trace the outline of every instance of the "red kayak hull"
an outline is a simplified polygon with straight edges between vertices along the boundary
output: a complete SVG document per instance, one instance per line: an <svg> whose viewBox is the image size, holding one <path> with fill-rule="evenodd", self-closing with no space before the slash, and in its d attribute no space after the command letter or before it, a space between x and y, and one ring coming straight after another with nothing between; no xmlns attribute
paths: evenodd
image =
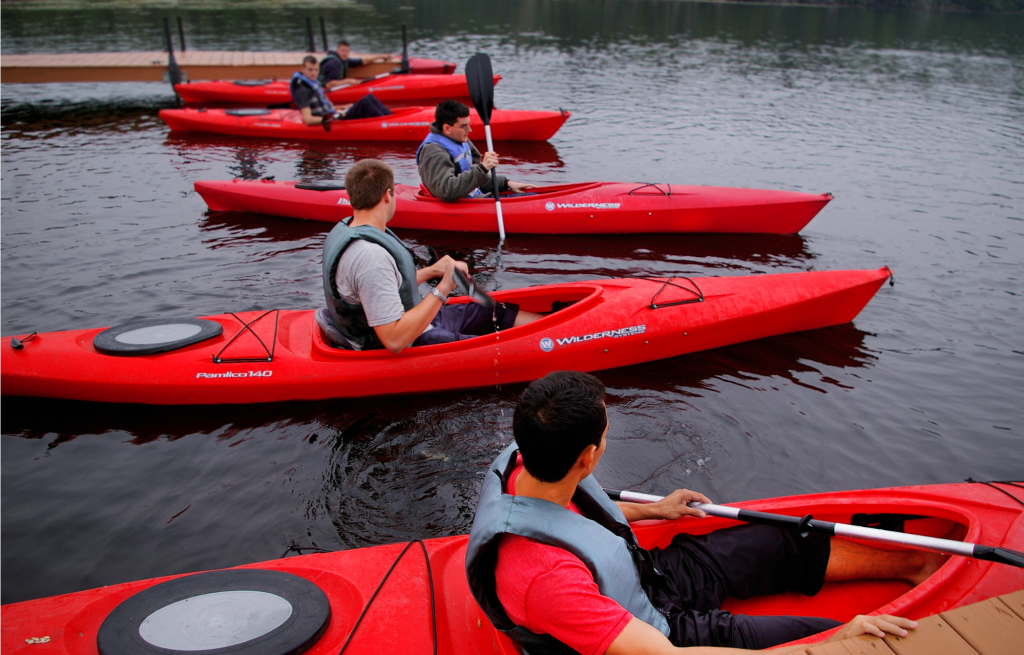
<svg viewBox="0 0 1024 655"><path fill-rule="evenodd" d="M793 234L799 232L832 199L832 195L769 190L634 183L591 182L534 188L533 194L502 199L504 228L510 234L719 233L760 233ZM296 182L233 180L227 181L197 181L194 186L211 210L249 212L335 223L352 215L346 190L321 191L295 188ZM396 228L485 232L497 232L494 199L461 199L450 204L424 193L420 188L400 184L395 186L399 205L390 226Z"/></svg>
<svg viewBox="0 0 1024 655"><path fill-rule="evenodd" d="M163 354L129 357L105 355L94 349L93 339L102 329L41 333L16 351L6 336L0 345L0 390L5 395L61 398L103 402L159 404L234 404L428 392L534 380L556 369L591 371L630 365L797 331L851 322L891 274L888 268L709 278L674 278L674 287L661 279L627 278L541 286L496 292L496 300L517 303L526 311L551 312L556 303L573 303L537 321L494 334L450 343L409 348L397 355L384 350L358 352L336 349L326 345L309 309L253 312L205 317L224 326L220 336ZM674 304L678 301L695 301L700 290L704 301Z"/></svg>
<svg viewBox="0 0 1024 655"><path fill-rule="evenodd" d="M382 102L389 104L432 99L438 100L468 98L469 92L465 75L391 75L352 86L347 86L328 91L327 96L334 105L353 103L371 92ZM185 103L198 103L244 104L254 106L278 105L292 102L288 81L275 81L243 82L222 80L190 82L175 85L175 90ZM501 77L495 74L493 83L497 84Z"/></svg>
<svg viewBox="0 0 1024 655"><path fill-rule="evenodd" d="M1020 550L1024 547L1024 506L1001 492L981 484L950 484L828 493L735 503L737 507L843 522L858 513L912 514L926 518L906 521L906 531L943 537L956 524L966 527L965 541ZM743 601L729 598L725 607L737 613L823 616L846 622L857 614L888 613L916 619L1024 588L1024 569L955 556L918 587L895 581L864 581L828 584L814 597L786 594ZM151 586L179 576L169 576L3 606L2 647L6 655L98 655L96 640L100 625L119 603ZM252 564L238 568L284 571L306 578L325 591L331 606L331 620L325 634L307 651L308 655L337 655L361 611L404 545L395 544L323 554L313 554ZM348 647L348 654L407 653L431 652L432 633L430 592L422 550L414 546L404 557L381 590ZM491 626L470 594L464 569L467 536L427 539L436 604L438 654L489 653L512 655L518 652L514 644ZM677 533L702 534L737 524L723 518L636 523L633 527L644 547L664 546ZM1024 498L1019 488L1004 486L1015 498ZM829 632L803 640L809 643L823 641ZM46 636L45 643L25 643Z"/></svg>
<svg viewBox="0 0 1024 655"><path fill-rule="evenodd" d="M297 109L273 109L259 115L234 115L223 109L164 109L158 113L172 131L205 132L241 136L299 140L358 141L420 141L428 135L430 123L434 121L434 107L407 107L394 109L392 115L366 119L335 121L330 132L325 132L319 125L305 126ZM551 138L570 116L569 112L506 110L494 110L491 119L492 138L497 141L543 141ZM470 116L473 129L483 134L483 124L476 112L471 109Z"/></svg>

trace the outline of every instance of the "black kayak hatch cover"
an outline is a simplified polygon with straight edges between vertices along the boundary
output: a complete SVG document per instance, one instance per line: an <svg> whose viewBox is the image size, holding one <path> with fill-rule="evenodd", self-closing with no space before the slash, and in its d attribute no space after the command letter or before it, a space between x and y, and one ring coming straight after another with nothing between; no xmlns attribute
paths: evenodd
<svg viewBox="0 0 1024 655"><path fill-rule="evenodd" d="M320 588L304 578L286 572L257 569L237 569L208 572L178 578L146 589L125 600L108 615L98 631L97 646L101 655L297 655L314 645L328 627L331 613L329 599Z"/></svg>
<svg viewBox="0 0 1024 655"><path fill-rule="evenodd" d="M96 335L93 340L93 345L99 352L110 355L133 356L161 353L197 343L220 335L223 329L220 323L204 319L188 318L166 318L134 321L109 328Z"/></svg>
<svg viewBox="0 0 1024 655"><path fill-rule="evenodd" d="M236 116L256 116L267 115L271 113L271 109L261 108L241 108L237 109L226 109L224 114Z"/></svg>

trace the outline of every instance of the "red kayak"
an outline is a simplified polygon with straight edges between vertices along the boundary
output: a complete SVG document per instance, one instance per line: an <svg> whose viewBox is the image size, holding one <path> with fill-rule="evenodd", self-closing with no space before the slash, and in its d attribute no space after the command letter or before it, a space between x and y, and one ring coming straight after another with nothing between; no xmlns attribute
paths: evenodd
<svg viewBox="0 0 1024 655"><path fill-rule="evenodd" d="M305 126L297 109L161 109L159 115L173 131L207 132L241 136L302 140L362 141L420 141L425 138L434 119L434 107L407 107L394 109L392 115L373 118L334 121L331 131L326 133L320 125ZM543 141L551 138L570 116L569 112L506 110L494 110L491 117L492 138L497 141ZM474 109L470 109L473 128L483 132L483 125Z"/></svg>
<svg viewBox="0 0 1024 655"><path fill-rule="evenodd" d="M386 74L366 80L358 85L341 87L327 92L329 100L336 105L352 103L372 92L382 102L389 104L432 99L438 100L468 98L469 92L465 75L403 75ZM260 106L278 105L292 102L288 81L254 80L226 81L189 82L175 85L175 90L186 103L206 103L241 104ZM501 77L495 74L493 83L497 84Z"/></svg>
<svg viewBox="0 0 1024 655"><path fill-rule="evenodd" d="M538 321L494 334L450 343L408 348L396 355L385 350L353 351L336 349L326 344L310 310L270 310L187 319L135 322L113 328L44 333L30 339L5 337L0 348L0 390L4 395L48 397L104 402L160 404L232 404L427 392L534 380L556 369L599 370L670 357L776 335L851 322L891 274L886 267L879 269L702 278L624 278L541 286L496 292L495 299L519 304L523 310L549 314ZM181 343L168 336L165 347L150 338L181 334Z"/></svg>
<svg viewBox="0 0 1024 655"><path fill-rule="evenodd" d="M470 653L518 654L515 644L493 628L469 592L465 571L466 535L415 542L404 554L371 604L370 599L404 548L397 544L273 560L220 571L151 579L3 606L2 647L5 655L108 655L118 651L106 646L116 639L159 642L169 638L154 631L154 625L177 626L196 643L145 652L175 655L202 650L200 639L235 638L233 653L280 655L306 647L308 655L337 655L348 639L347 655L390 653L431 653L436 638L436 652L446 655ZM827 493L735 503L741 508L848 523L858 514L902 523L904 532L941 537L958 525L966 529L965 541L1020 550L1024 545L1024 491L1012 485L948 484ZM738 614L823 616L846 622L858 614L886 613L916 619L1024 588L1024 569L955 556L916 588L902 581L827 582L813 598L792 593L745 600L728 598L724 607ZM269 595L291 599L290 620L307 625L302 635L290 628L301 647L268 649L273 621L264 626L251 618L250 604L230 594ZM632 525L643 547L666 546L675 533L701 534L736 525L735 521L715 518L672 521L644 521ZM197 608L175 621L169 603L191 602ZM245 640L261 628L268 637L255 652ZM828 632L803 640L807 643L823 642ZM305 587L309 598L296 597L293 588ZM365 617L356 629L356 621L366 608Z"/></svg>
<svg viewBox="0 0 1024 655"><path fill-rule="evenodd" d="M762 233L793 234L799 232L832 198L831 194L814 194L784 191L637 183L588 182L534 188L529 195L512 196L501 199L506 233L515 234L715 233ZM226 181L196 181L195 188L212 211L242 211L335 223L352 215L347 193L340 185L236 180ZM493 198L461 199L450 204L433 197L424 188L397 184L398 208L390 226L396 228L488 232L498 231Z"/></svg>

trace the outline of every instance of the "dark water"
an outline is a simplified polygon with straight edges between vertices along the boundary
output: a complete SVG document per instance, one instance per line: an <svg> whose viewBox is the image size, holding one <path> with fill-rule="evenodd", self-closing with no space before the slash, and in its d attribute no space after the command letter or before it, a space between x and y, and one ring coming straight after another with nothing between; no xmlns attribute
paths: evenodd
<svg viewBox="0 0 1024 655"><path fill-rule="evenodd" d="M534 181L637 180L834 192L835 199L800 236L513 237L499 254L494 236L408 232L403 237L469 259L479 281L494 288L643 273L717 275L892 266L897 276L852 324L606 372L612 428L600 475L604 484L662 494L678 486L700 489L719 502L836 489L1024 477L1024 282L1024 17L664 2L440 2L339 5L180 3L176 14L158 5L109 2L68 9L62 2L2 5L2 52L158 49L163 15L183 15L190 49L301 49L305 16L325 15L333 37L343 29L359 50L397 50L399 21L408 22L414 54L463 62L475 51L488 51L503 79L496 92L499 107L571 110L574 116L549 144L498 146L512 179ZM141 578L273 559L292 549L336 549L466 532L482 469L507 441L518 385L441 394L243 407L159 408L7 398L2 400L2 601L6 603ZM2 330L5 335L116 324L135 317L315 306L320 297L319 252L327 226L253 215L209 215L191 185L197 179L275 175L279 179L336 179L359 157L378 156L395 167L399 181L415 182L414 146L329 145L170 135L155 112L174 103L165 84L6 85L2 89Z"/></svg>

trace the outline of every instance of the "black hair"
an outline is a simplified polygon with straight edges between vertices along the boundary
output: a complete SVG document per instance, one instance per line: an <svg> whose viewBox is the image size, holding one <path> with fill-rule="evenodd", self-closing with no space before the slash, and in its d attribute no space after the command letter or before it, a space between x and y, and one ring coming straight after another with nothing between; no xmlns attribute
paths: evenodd
<svg viewBox="0 0 1024 655"><path fill-rule="evenodd" d="M338 41L337 45L338 47L343 46L350 46L349 42L343 39Z"/></svg>
<svg viewBox="0 0 1024 655"><path fill-rule="evenodd" d="M435 110L435 120L438 128L444 125L453 125L459 118L463 118L469 116L469 109L463 103L453 100L445 100L438 104Z"/></svg>
<svg viewBox="0 0 1024 655"><path fill-rule="evenodd" d="M302 65L311 64L309 63L315 64L319 64L319 63L316 57L312 55L306 55L302 61Z"/></svg>
<svg viewBox="0 0 1024 655"><path fill-rule="evenodd" d="M513 433L523 459L524 466L531 476L542 481L551 483L563 480L581 454L589 445L599 446L607 424L607 412L604 404L605 388L602 382L592 375L575 371L556 371L530 384L521 395L513 416Z"/></svg>

